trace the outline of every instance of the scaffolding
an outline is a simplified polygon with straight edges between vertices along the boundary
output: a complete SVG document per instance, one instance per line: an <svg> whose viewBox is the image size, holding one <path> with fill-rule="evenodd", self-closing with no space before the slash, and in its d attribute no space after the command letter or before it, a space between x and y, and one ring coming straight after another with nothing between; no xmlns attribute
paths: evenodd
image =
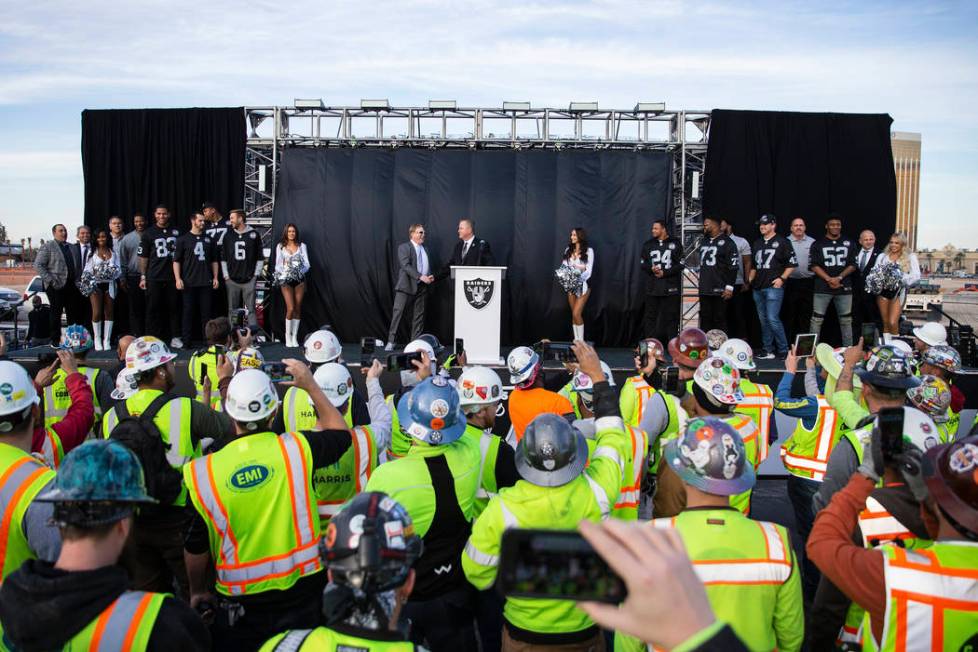
<svg viewBox="0 0 978 652"><path fill-rule="evenodd" d="M664 151L672 156L672 220L687 252L687 268L684 274L682 324L695 323L697 312L698 258L693 248L702 232L702 199L710 119L710 111L667 111L662 104L638 104L631 110L599 110L597 103L572 103L568 109L532 108L528 102L503 103L503 108L457 108L452 101L431 101L428 107L391 107L386 100L364 100L359 107L327 107L319 100L296 100L296 106L260 106L244 108L248 129L245 162L244 207L250 224L259 230L267 247L274 241L271 231L281 152L288 147L339 147L509 149Z"/></svg>

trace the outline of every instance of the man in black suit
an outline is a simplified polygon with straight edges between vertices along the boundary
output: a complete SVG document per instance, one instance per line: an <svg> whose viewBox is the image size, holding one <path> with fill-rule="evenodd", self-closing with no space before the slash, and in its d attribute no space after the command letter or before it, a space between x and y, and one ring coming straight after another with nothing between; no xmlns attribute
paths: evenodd
<svg viewBox="0 0 978 652"><path fill-rule="evenodd" d="M490 266L494 264L493 256L488 242L474 235L474 221L470 218L461 218L458 227L458 233L459 239L454 248L450 260L439 272L436 276L436 280L441 280L449 276L451 266Z"/></svg>
<svg viewBox="0 0 978 652"><path fill-rule="evenodd" d="M413 315L411 327L411 340L418 338L423 331L424 323L424 313L428 287L435 279L431 272L432 266L427 251L423 245L425 237L424 225L412 224L409 229L410 241L398 245L398 278L395 288L395 299L386 350L390 351L394 348L399 324L408 304L413 304Z"/></svg>
<svg viewBox="0 0 978 652"><path fill-rule="evenodd" d="M76 242L69 246L73 260L75 273L71 283L76 286L88 261L94 253L94 247L90 226L82 225L76 229ZM89 298L76 291L73 309L68 312L69 324L83 324L91 333L91 308Z"/></svg>
<svg viewBox="0 0 978 652"><path fill-rule="evenodd" d="M877 323L877 328L881 329L882 322L875 296L867 293L864 284L865 278L874 265L880 253L875 247L875 233L870 230L863 230L860 235L859 240L860 248L856 254L856 263L857 269L856 278L853 284L854 294L854 304L853 308L854 326L853 336L854 341L858 340L862 324L872 322Z"/></svg>

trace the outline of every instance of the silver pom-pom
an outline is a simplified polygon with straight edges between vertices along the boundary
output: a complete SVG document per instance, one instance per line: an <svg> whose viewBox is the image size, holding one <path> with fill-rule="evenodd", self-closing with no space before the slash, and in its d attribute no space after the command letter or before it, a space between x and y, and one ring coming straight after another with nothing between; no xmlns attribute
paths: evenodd
<svg viewBox="0 0 978 652"><path fill-rule="evenodd" d="M887 294L892 296L904 288L903 275L898 265L892 262L885 262L881 264L873 267L867 275L865 282L865 288L868 293L875 295Z"/></svg>
<svg viewBox="0 0 978 652"><path fill-rule="evenodd" d="M298 253L291 257L285 266L284 270L275 273L274 278L274 285L279 286L295 282L296 283L301 282L304 278L303 268L305 264L304 258Z"/></svg>
<svg viewBox="0 0 978 652"><path fill-rule="evenodd" d="M558 267L554 272L557 282L565 292L580 295L583 289L583 280L581 270L575 266L565 263Z"/></svg>
<svg viewBox="0 0 978 652"><path fill-rule="evenodd" d="M77 286L82 295L87 297L91 295L95 290L97 283L93 275L90 271L84 271L76 283Z"/></svg>

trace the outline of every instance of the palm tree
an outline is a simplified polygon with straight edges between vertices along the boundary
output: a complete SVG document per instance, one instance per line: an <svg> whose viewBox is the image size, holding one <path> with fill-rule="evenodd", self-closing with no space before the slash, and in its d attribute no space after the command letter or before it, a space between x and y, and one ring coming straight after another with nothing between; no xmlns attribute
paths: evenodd
<svg viewBox="0 0 978 652"><path fill-rule="evenodd" d="M965 258L965 255L963 251L959 251L954 255L954 260L956 268L960 270L963 269L963 262Z"/></svg>

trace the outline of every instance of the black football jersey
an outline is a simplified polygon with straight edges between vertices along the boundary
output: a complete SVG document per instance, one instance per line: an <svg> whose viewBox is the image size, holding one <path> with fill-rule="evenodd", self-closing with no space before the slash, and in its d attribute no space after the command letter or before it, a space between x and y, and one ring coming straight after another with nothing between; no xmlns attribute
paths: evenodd
<svg viewBox="0 0 978 652"><path fill-rule="evenodd" d="M198 235L188 232L177 238L174 260L181 265L181 277L185 285L189 287L204 287L212 285L213 276L211 264L215 261L215 253L212 238L204 232Z"/></svg>
<svg viewBox="0 0 978 652"><path fill-rule="evenodd" d="M223 246L223 242L227 232L232 229L229 220L223 219L213 223L207 222L203 231L211 238L214 245L219 250Z"/></svg>
<svg viewBox="0 0 978 652"><path fill-rule="evenodd" d="M677 295L681 293L683 258L683 248L681 242L676 238L670 237L664 240L654 238L644 242L640 263L643 270L648 274L647 289L648 294L655 296L666 296ZM658 278L652 271L657 267L661 268L663 275Z"/></svg>
<svg viewBox="0 0 978 652"><path fill-rule="evenodd" d="M856 242L844 237L833 240L826 237L822 237L812 244L809 257L811 268L820 267L831 277L838 277L846 267L855 266L855 259L858 247ZM818 293L847 294L852 292L852 274L842 279L842 287L838 289L833 289L821 278L816 273L814 283L814 291Z"/></svg>
<svg viewBox="0 0 978 652"><path fill-rule="evenodd" d="M154 225L144 230L138 250L137 255L148 260L146 271L147 280L156 281L173 281L174 277L172 268L173 256L179 232L176 228L168 227L161 229Z"/></svg>
<svg viewBox="0 0 978 652"><path fill-rule="evenodd" d="M736 243L727 235L719 235L712 239L704 238L699 247L700 262L699 281L699 294L713 296L722 294L728 286L734 287L738 268L738 251Z"/></svg>
<svg viewBox="0 0 978 652"><path fill-rule="evenodd" d="M762 237L754 241L752 249L756 273L751 287L758 290L772 287L772 282L777 278L784 275L785 269L796 267L797 263L793 248L788 240L782 236L776 235L766 241Z"/></svg>
<svg viewBox="0 0 978 652"><path fill-rule="evenodd" d="M254 278L257 262L264 259L261 238L256 230L250 228L241 233L232 229L227 231L222 248L222 260L226 263L229 277L234 281L240 283L245 283Z"/></svg>

